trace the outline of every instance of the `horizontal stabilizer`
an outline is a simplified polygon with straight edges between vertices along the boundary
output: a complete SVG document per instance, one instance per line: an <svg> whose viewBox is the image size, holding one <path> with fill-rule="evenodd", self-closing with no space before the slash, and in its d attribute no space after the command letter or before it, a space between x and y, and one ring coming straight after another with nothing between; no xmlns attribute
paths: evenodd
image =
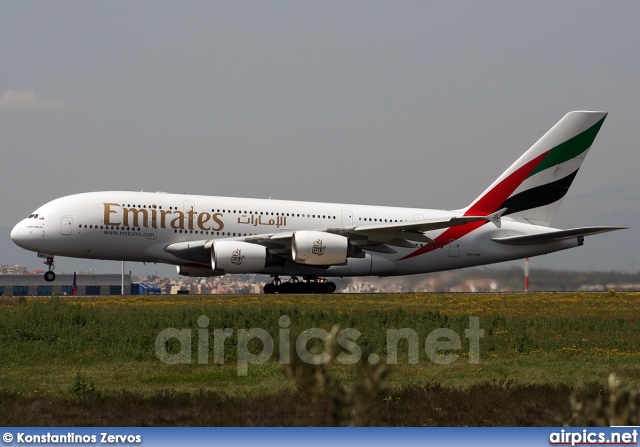
<svg viewBox="0 0 640 447"><path fill-rule="evenodd" d="M494 238L492 240L499 243L507 245L536 245L555 242L576 237L582 237L613 231L624 229L628 227L582 227L584 228L579 228L564 230L558 230L549 232L525 235Z"/></svg>

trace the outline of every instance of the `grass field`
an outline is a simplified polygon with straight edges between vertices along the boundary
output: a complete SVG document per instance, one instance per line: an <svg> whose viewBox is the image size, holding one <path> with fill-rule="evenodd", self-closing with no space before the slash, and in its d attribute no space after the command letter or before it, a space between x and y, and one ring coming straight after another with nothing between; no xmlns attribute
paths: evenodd
<svg viewBox="0 0 640 447"><path fill-rule="evenodd" d="M388 385L376 397L369 420L372 425L554 425L573 388L584 383L604 384L610 372L615 372L625 385L636 385L640 379L640 293L441 294L182 296L7 298L0 299L0 418L8 425L331 425L335 407L332 397L301 388L286 376L278 360L280 343L287 337L293 345L302 331L314 328L330 331L334 325L359 331L357 348L377 354L382 365L389 361L388 330L409 329L418 336L419 348L403 339L398 344L398 363L390 366ZM273 338L275 347L272 360L247 364L247 375L238 375L238 352L244 352L240 330L262 328ZM460 337L461 347L437 350L438 357L454 354L459 357L450 364L436 364L424 349L427 336L437 328L448 328ZM166 364L156 355L156 337L168 327L189 332L190 350L173 338L162 345L168 354L187 353L192 363ZM333 363L328 372L336 383L348 384L357 379L357 366ZM479 342L479 360L468 355L472 348L465 334L472 317L477 317L484 335ZM249 341L247 354L255 356L264 348L258 340ZM232 330L223 345L214 337L215 330ZM410 363L410 353L418 353L418 363ZM353 347L341 351L353 355ZM289 317L285 326L280 317ZM223 365L213 360L223 358Z"/></svg>

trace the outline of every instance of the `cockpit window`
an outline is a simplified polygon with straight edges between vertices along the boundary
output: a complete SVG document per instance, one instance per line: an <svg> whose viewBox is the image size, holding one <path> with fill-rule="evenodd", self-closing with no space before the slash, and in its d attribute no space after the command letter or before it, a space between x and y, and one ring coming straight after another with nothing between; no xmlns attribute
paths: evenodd
<svg viewBox="0 0 640 447"><path fill-rule="evenodd" d="M36 218L38 218L38 214L34 214L33 216L34 220Z"/></svg>
<svg viewBox="0 0 640 447"><path fill-rule="evenodd" d="M34 214L32 214L27 217L29 218L33 218L34 216Z"/></svg>

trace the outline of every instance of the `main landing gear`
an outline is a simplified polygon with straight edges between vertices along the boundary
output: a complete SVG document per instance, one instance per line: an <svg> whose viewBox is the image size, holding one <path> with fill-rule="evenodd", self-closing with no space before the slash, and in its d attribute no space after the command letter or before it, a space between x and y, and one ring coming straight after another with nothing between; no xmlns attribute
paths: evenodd
<svg viewBox="0 0 640 447"><path fill-rule="evenodd" d="M56 276L54 272L53 273L54 267L54 258L52 255L51 257L47 257L45 262L43 263L48 266L48 271L44 273L44 278L47 282L51 282L54 281Z"/></svg>
<svg viewBox="0 0 640 447"><path fill-rule="evenodd" d="M281 281L279 277L276 275L272 283L269 283L264 286L263 290L265 294L284 293L290 294L313 293L321 294L320 293L328 294L333 293L336 289L335 283L327 281L322 277L315 277L305 276L302 281L293 275L289 281Z"/></svg>

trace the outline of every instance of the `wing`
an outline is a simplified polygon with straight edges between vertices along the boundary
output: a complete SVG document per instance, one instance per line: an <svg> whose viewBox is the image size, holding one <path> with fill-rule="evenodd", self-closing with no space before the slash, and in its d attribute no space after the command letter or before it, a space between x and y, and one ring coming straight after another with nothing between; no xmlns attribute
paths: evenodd
<svg viewBox="0 0 640 447"><path fill-rule="evenodd" d="M499 228L501 227L501 216L507 209L502 209L492 214L485 216L454 216L442 219L427 219L396 223L382 223L356 226L352 228L346 228L328 229L327 231L342 235L349 238L351 242L368 250L382 252L396 252L390 247L394 246L412 248L416 247L411 242L433 243L434 241L428 237L424 233L429 231L438 230L477 222L490 221Z"/></svg>
<svg viewBox="0 0 640 447"><path fill-rule="evenodd" d="M396 253L395 247L415 248L414 242L432 243L434 241L425 235L425 232L478 222L486 221L491 222L500 228L500 219L505 210L504 209L487 216L452 216L447 218L418 220L405 222L368 224L349 227L339 227L318 229L314 231L339 235L349 239L350 243L356 247L364 250L382 253ZM294 235L293 231L284 232L218 239L203 240L173 243L165 247L165 251L187 262L203 265L209 265L211 260L209 251L216 240L239 241L265 246L270 254L287 258L291 258L292 239Z"/></svg>

